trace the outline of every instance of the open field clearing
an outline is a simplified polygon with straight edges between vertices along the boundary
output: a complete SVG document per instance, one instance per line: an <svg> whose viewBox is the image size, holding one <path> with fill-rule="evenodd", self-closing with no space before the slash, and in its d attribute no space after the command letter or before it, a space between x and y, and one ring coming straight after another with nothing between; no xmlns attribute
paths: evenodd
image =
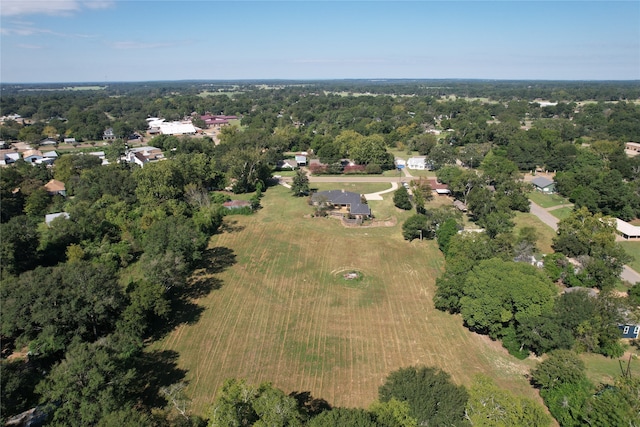
<svg viewBox="0 0 640 427"><path fill-rule="evenodd" d="M636 271L640 271L640 241L622 241L621 244L627 253L633 257L632 261L627 264Z"/></svg>
<svg viewBox="0 0 640 427"><path fill-rule="evenodd" d="M403 241L400 227L346 228L336 219L306 217L311 211L304 198L292 198L285 187L277 186L269 189L262 201L264 207L253 216L232 216L226 231L212 237L210 248L227 248L233 251L236 263L215 276L222 281L222 287L195 301L203 310L197 322L180 326L153 347L180 352L179 367L189 370L187 394L192 397L194 413L205 414L223 380L232 377L245 378L251 383L269 381L286 392L307 391L337 406L366 407L376 398L378 388L390 372L409 365L437 366L450 373L456 382L469 385L475 373L484 373L494 378L499 386L532 397L536 395L524 377L535 361L519 361L511 356L497 343L464 329L460 317L434 310L432 301L436 278L443 270L443 259L435 242ZM394 215L399 221L410 215L394 208L389 200L371 203L375 215ZM343 275L356 272L356 279L347 280Z"/></svg>
<svg viewBox="0 0 640 427"><path fill-rule="evenodd" d="M537 241L536 245L541 252L545 254L553 253L552 244L552 239L556 236L556 232L550 227L545 224L536 216L530 213L525 213L517 212L514 221L515 225L514 232L517 235L522 228L527 227L533 227L536 231Z"/></svg>
<svg viewBox="0 0 640 427"><path fill-rule="evenodd" d="M539 191L532 191L528 196L530 200L531 200L545 209L565 204L571 204L571 202L567 199L558 194L544 194Z"/></svg>

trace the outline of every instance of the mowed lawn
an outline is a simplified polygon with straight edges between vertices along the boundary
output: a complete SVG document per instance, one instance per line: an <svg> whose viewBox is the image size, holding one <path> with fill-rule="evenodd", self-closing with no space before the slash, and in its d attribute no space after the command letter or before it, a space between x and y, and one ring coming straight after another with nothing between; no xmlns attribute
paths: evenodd
<svg viewBox="0 0 640 427"><path fill-rule="evenodd" d="M197 323L181 325L153 348L179 351L179 367L188 370L186 392L193 400L193 412L204 415L226 378L245 378L249 383L271 382L286 392L309 391L315 397L325 399L335 406L366 407L376 399L378 388L390 372L409 365L437 366L450 373L456 382L469 385L474 375L483 373L493 377L500 386L531 397L536 394L524 378L533 360L520 361L510 356L499 344L465 329L460 318L434 309L432 301L436 279L443 269L443 258L434 241L403 241L400 222L409 215L392 206L390 193L385 201L371 203L373 211L396 214L398 225L392 227L346 228L336 219L308 217L311 210L304 198L293 198L283 186L267 190L262 201L263 208L253 215L226 217L229 228L211 239L210 248L230 248L235 255L235 264L215 276L223 285L195 302L204 309ZM359 280L345 280L343 274L352 271L361 273Z"/></svg>

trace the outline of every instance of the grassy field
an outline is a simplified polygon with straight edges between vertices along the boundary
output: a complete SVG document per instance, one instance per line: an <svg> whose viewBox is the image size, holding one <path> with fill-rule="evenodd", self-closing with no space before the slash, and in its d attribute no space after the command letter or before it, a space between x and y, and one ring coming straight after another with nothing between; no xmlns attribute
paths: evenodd
<svg viewBox="0 0 640 427"><path fill-rule="evenodd" d="M570 216L573 211L573 207L561 207L563 208L554 209L549 211L552 215L561 220L566 218Z"/></svg>
<svg viewBox="0 0 640 427"><path fill-rule="evenodd" d="M307 217L311 210L303 198L292 198L285 187L269 188L262 202L264 208L252 216L233 216L223 232L210 239L212 252L232 251L228 257L236 262L215 276L201 276L198 280L221 280L222 286L194 302L202 309L198 321L182 325L152 348L179 351L179 367L188 370L188 395L192 397L194 413L204 414L224 380L231 377L245 378L251 383L269 381L286 392L307 390L337 406L366 407L377 397L377 390L389 373L401 367L412 365L436 366L448 371L456 382L468 385L475 374L484 373L494 378L501 387L532 397L536 396L524 377L535 361L520 361L510 356L499 344L465 329L460 318L434 310L432 300L435 279L443 270L443 259L434 241L407 242L402 239L400 226L367 228L344 228L337 219ZM412 213L398 211L389 200L370 202L374 213L401 221ZM345 280L343 274L356 271L360 276L355 280ZM432 203L444 203L441 198Z"/></svg>
<svg viewBox="0 0 640 427"><path fill-rule="evenodd" d="M624 241L620 242L626 252L634 258L628 265L636 271L640 272L640 241Z"/></svg>
<svg viewBox="0 0 640 427"><path fill-rule="evenodd" d="M533 191L528 195L530 200L534 202L544 208L548 208L565 204L570 204L571 202L563 197L557 194L544 194L538 191Z"/></svg>
<svg viewBox="0 0 640 427"><path fill-rule="evenodd" d="M545 254L553 253L554 252L551 246L553 237L556 235L555 231L550 227L545 224L536 216L532 214L516 212L516 216L514 219L515 226L513 232L517 235L520 230L525 227L533 227L536 231L537 239L537 246L540 251Z"/></svg>

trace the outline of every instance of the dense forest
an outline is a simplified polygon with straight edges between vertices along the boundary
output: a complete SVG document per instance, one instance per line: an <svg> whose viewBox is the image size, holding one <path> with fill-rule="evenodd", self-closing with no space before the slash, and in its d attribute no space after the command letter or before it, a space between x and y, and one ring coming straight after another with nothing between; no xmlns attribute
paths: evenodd
<svg viewBox="0 0 640 427"><path fill-rule="evenodd" d="M65 137L93 144L111 127L118 139L103 147L111 165L75 150L64 152L51 167L18 161L0 171L2 393L1 421L36 406L50 425L310 425L414 426L421 425L549 425L551 419L536 403L502 391L488 378L479 377L468 390L451 382L447 373L431 367L410 367L390 374L370 409L334 408L320 397L287 394L269 384L251 385L240 379L227 381L208 414L190 415L184 390L185 372L177 367L177 353L147 349L179 324L198 320L192 300L220 286L215 279L200 280L194 272L218 273L237 262L231 248L207 248L209 238L226 226L224 204L234 194L251 194L251 215L270 186L276 165L292 152L307 151L325 166L314 173L380 173L395 167L392 150L428 156L437 176L469 209L469 219L487 231L478 235L460 234L461 214L453 209L424 209L431 192L427 185L397 190L393 201L399 208L417 211L401 228L405 239L436 239L446 261L446 271L437 279L436 308L460 315L469 329L499 340L515 357L548 354L530 376L559 425L627 425L640 423L640 379L621 376L614 386L589 383L577 354L584 351L618 358L624 351L617 326L625 313L637 314L639 285L631 288L631 298L620 298L611 292L628 257L615 241L615 227L607 217L631 220L640 217L640 158L625 155L625 142L640 142L640 84L634 82L349 81L265 81L112 83L70 91L67 85L3 85L0 115L9 116L0 127L0 141L36 144L49 137L61 145ZM554 170L558 191L574 203L576 210L560 223L552 254L541 269L522 262L538 252L532 230L513 231L514 212L528 212L530 187L519 179L523 172ZM204 113L236 115L241 125L223 127L217 144L207 136L156 136L147 143L164 151L167 160L140 167L117 161L127 150L127 138L135 132L145 134L149 117L198 122ZM67 195L50 195L43 187L51 178L64 182ZM583 290L558 294L558 286L599 289L596 297ZM66 212L45 226L45 214ZM307 194L302 175L295 195ZM345 157L360 168L344 169Z"/></svg>

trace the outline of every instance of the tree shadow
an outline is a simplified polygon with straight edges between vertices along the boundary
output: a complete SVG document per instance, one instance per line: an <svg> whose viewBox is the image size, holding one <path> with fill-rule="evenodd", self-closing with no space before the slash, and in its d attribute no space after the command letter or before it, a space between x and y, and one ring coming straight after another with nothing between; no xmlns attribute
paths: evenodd
<svg viewBox="0 0 640 427"><path fill-rule="evenodd" d="M160 408L166 406L167 401L161 393L161 389L184 380L187 370L177 367L177 361L179 356L178 352L170 350L155 350L143 352L133 360L132 366L138 373L135 382L131 388L132 395L138 397L142 404L150 408L155 407Z"/></svg>
<svg viewBox="0 0 640 427"><path fill-rule="evenodd" d="M290 397L294 398L297 402L299 410L310 418L313 418L321 413L333 409L330 403L324 399L320 398L314 398L309 391L300 392L294 391L289 394Z"/></svg>
<svg viewBox="0 0 640 427"><path fill-rule="evenodd" d="M182 324L194 324L198 322L205 308L193 301L206 296L211 292L222 287L223 281L213 275L223 272L237 262L235 254L232 249L225 247L214 247L205 251L202 259L184 286L174 287L169 292L169 298L171 306L171 315L165 320L157 321L153 328L153 339L158 340Z"/></svg>
<svg viewBox="0 0 640 427"><path fill-rule="evenodd" d="M245 229L245 227L237 224L237 220L228 219L223 221L219 228L218 233L228 233L237 232L241 231Z"/></svg>

